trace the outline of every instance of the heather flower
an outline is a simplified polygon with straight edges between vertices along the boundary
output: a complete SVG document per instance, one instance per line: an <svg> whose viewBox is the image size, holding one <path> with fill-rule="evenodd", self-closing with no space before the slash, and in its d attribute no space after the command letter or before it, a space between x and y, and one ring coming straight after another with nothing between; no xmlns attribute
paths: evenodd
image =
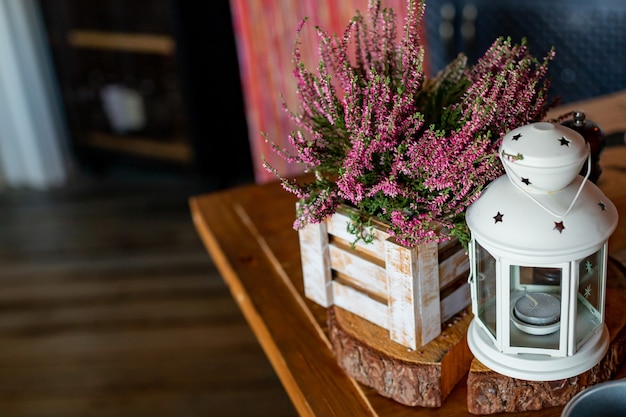
<svg viewBox="0 0 626 417"><path fill-rule="evenodd" d="M549 82L547 75L548 65L555 55L552 49L541 61L531 55L524 41L518 45L505 38L498 38L474 66L469 67L465 56L461 54L436 76L429 79L423 72L424 53L419 30L425 7L425 0L407 0L407 13L401 40L397 41L397 24L394 10L382 7L381 0L370 0L368 7L369 20L358 11L341 37L331 36L317 27L320 61L315 71L308 70L302 62L299 37L306 22L302 20L296 31L298 35L293 53L299 108L294 113L283 103L298 129L290 134L289 141L295 151L291 153L274 145L272 149L290 163L301 164L306 171L314 174L314 180L303 183L282 177L266 160L263 166L281 180L284 188L299 198L294 225L295 229L323 221L345 203L357 207L363 220L374 216L388 225L388 231L400 243L410 247L424 242L437 242L457 237L465 246L469 240L469 231L465 223L465 210L476 199L488 184L504 173L497 151L502 136L513 128L543 119L548 109L555 104L547 101Z"/></svg>

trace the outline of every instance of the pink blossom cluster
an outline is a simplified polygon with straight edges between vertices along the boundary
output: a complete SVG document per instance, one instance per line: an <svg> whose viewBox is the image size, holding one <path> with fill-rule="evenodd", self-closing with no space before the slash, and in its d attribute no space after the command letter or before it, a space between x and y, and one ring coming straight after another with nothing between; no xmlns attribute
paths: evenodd
<svg viewBox="0 0 626 417"><path fill-rule="evenodd" d="M284 178L265 160L264 167L281 179L284 188L300 198L294 228L298 229L308 224L321 222L334 213L340 204L347 203L359 209L364 217L375 216L389 225L389 231L401 245L412 246L425 242L436 242L456 236L465 244L469 238L464 215L467 207L478 198L485 185L504 173L497 152L501 137L515 127L543 119L552 104L547 101L548 81L547 68L555 53L551 50L541 62L533 57L525 44L513 45L510 39L498 38L475 65L468 69L465 57L461 56L433 79L426 77L423 70L424 50L420 42L419 30L425 7L425 0L407 0L407 15L402 39L396 43L396 16L393 9L381 7L381 0L369 0L369 22L358 12L341 37L331 36L317 27L321 59L316 72L307 71L301 59L299 39L294 46L294 73L300 107L298 112L292 112L284 105L299 128L288 138L295 152L273 146L274 151L291 163L302 164L306 170L315 174L314 181L302 183ZM306 18L296 30L300 36Z"/></svg>

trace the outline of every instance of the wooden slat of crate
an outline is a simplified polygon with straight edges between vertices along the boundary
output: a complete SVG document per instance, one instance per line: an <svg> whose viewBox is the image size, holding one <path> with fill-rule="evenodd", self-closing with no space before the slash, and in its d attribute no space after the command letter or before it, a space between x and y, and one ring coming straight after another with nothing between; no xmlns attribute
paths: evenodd
<svg viewBox="0 0 626 417"><path fill-rule="evenodd" d="M389 331L389 314L387 304L370 297L364 293L355 289L351 286L345 285L335 281L333 285L334 304L371 322Z"/></svg>
<svg viewBox="0 0 626 417"><path fill-rule="evenodd" d="M342 240L349 244L355 242L355 236L348 231L348 226L351 222L349 215L350 209L340 209L337 213L327 220L327 231L329 235ZM371 228L369 232L374 235L374 240L370 243L366 243L360 240L354 244L356 251L362 251L367 253L375 258L384 259L384 242L391 236L381 228L384 227L380 222L374 222L375 227Z"/></svg>
<svg viewBox="0 0 626 417"><path fill-rule="evenodd" d="M335 272L341 275L341 279L357 287L364 288L371 294L379 297L385 299L388 291L388 286L386 276L385 266L359 256L353 251L348 248L338 246L335 244L329 244L328 248L330 257L330 264Z"/></svg>
<svg viewBox="0 0 626 417"><path fill-rule="evenodd" d="M444 260L439 257L439 280L440 288L444 288L450 284L461 275L468 276L469 270L468 255L458 243L458 248L454 254ZM441 254L441 244L439 251Z"/></svg>
<svg viewBox="0 0 626 417"><path fill-rule="evenodd" d="M391 339L401 344L415 349L426 344L440 334L441 325L438 271L437 244L421 244L415 249L411 249L386 241L386 269L388 282L389 330Z"/></svg>
<svg viewBox="0 0 626 417"><path fill-rule="evenodd" d="M441 322L444 323L448 321L458 313L460 308L462 309L468 307L470 303L470 289L469 285L465 284L460 286L441 300Z"/></svg>
<svg viewBox="0 0 626 417"><path fill-rule="evenodd" d="M328 235L326 223L311 224L299 231L300 254L303 268L304 286L304 290L305 296L321 306L326 307L333 305L332 286L332 276L328 246Z"/></svg>

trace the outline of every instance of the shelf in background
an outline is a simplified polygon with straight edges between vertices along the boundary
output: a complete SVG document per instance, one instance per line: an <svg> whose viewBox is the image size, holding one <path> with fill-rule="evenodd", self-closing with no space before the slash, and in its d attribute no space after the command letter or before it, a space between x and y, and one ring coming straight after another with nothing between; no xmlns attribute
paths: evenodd
<svg viewBox="0 0 626 417"><path fill-rule="evenodd" d="M189 145L185 139L161 141L146 137L132 136L120 136L99 132L90 132L81 143L95 148L104 149L110 151L118 151L139 156L185 164L191 164L193 160L193 152Z"/></svg>
<svg viewBox="0 0 626 417"><path fill-rule="evenodd" d="M175 42L170 36L154 34L140 34L116 32L108 32L88 30L73 30L68 33L68 42L72 47L141 53L150 53L168 55L172 54L175 49Z"/></svg>

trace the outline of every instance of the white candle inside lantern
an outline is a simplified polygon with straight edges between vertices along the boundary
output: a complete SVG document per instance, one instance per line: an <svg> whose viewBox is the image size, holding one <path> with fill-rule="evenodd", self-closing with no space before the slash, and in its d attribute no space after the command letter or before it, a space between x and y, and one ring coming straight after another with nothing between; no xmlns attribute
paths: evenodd
<svg viewBox="0 0 626 417"><path fill-rule="evenodd" d="M549 293L537 292L532 293L527 293L516 301L514 309L514 313L519 320L527 324L543 326L552 324L559 321L561 304L559 298Z"/></svg>

